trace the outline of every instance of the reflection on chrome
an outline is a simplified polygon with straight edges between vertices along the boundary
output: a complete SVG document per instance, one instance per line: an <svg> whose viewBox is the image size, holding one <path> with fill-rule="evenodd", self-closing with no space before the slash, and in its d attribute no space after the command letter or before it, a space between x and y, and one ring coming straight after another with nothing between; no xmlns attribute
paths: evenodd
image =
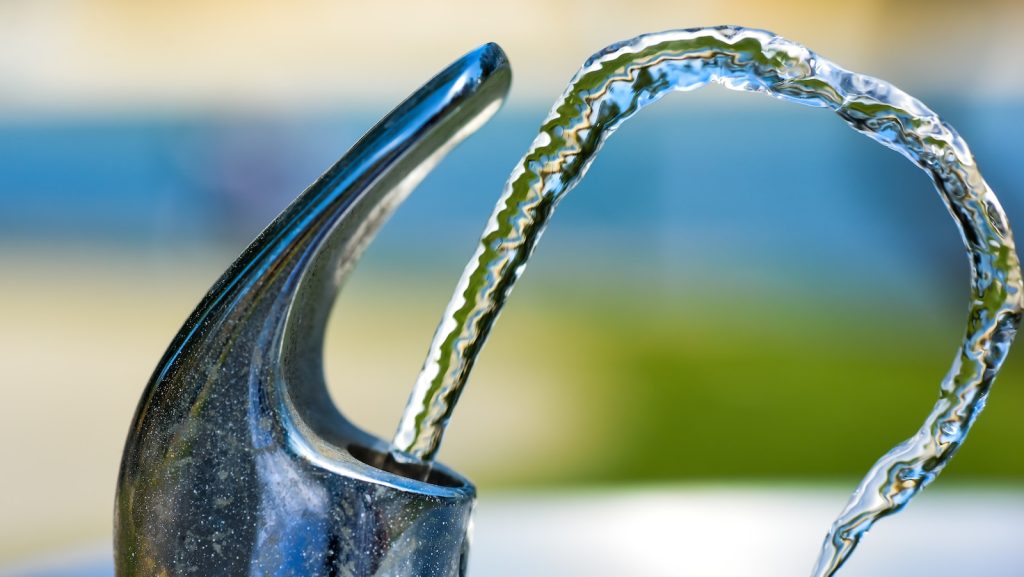
<svg viewBox="0 0 1024 577"><path fill-rule="evenodd" d="M388 462L389 444L351 425L332 404L323 381L322 353L325 323L341 283L384 220L445 153L495 113L511 83L509 67L502 50L491 43L469 53L431 80L380 122L341 159L286 209L250 246L224 274L185 323L158 366L140 402L123 454L115 510L115 563L118 576L410 576L450 577L464 573L468 548L467 533L476 491L468 481L441 465L431 470Z"/></svg>

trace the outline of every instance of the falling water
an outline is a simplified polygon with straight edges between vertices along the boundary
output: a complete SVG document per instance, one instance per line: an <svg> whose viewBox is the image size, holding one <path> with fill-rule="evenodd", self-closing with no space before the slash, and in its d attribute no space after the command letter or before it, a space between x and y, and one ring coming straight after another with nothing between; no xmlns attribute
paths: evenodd
<svg viewBox="0 0 1024 577"><path fill-rule="evenodd" d="M605 139L625 120L669 92L692 90L714 82L735 90L762 92L781 99L832 110L855 130L904 155L929 175L961 231L970 258L972 289L966 336L941 387L939 400L917 433L885 454L869 471L827 534L813 576L833 576L876 520L898 511L937 476L962 443L982 407L1014 335L1022 306L1020 267L1004 214L962 138L922 103L884 81L849 72L797 44L763 31L732 26L674 31L647 35L610 46L590 58L552 109L530 149L512 173L476 251L459 282L438 329L395 438L396 450L426 462L434 457L446 425L489 330L527 262L559 200L580 181Z"/></svg>

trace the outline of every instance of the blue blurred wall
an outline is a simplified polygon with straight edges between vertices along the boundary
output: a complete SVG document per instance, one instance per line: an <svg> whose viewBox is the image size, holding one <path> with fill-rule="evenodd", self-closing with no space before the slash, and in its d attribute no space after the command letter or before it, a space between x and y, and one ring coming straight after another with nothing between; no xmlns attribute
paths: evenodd
<svg viewBox="0 0 1024 577"><path fill-rule="evenodd" d="M674 97L627 123L611 140L581 186L562 205L545 243L578 253L579 262L623 261L648 266L664 275L684 274L690 263L709 261L725 274L732 268L785 277L792 268L830 262L822 269L840 285L863 284L865 271L884 283L925 274L939 281L954 278L965 270L953 226L925 177L903 159L849 130L828 113L770 101L746 104L749 96L727 94L720 105ZM138 249L215 245L240 247L361 135L385 109L327 117L52 118L38 121L6 121L0 125L0 235L6 248L68 243ZM545 110L510 108L504 111L440 165L403 207L374 250L397 262L414 261L429 267L433 259L467 257L497 197L505 177L533 137ZM964 134L1014 223L1022 213L1024 170L1007 143L1012 126L1024 126L1024 104L967 104L940 100L928 102Z"/></svg>

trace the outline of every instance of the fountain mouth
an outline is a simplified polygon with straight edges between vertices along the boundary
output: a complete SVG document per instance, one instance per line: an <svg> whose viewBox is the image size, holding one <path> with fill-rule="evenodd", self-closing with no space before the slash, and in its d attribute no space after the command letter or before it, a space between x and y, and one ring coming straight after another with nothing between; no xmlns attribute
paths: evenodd
<svg viewBox="0 0 1024 577"><path fill-rule="evenodd" d="M393 452L376 450L362 445L352 444L347 447L348 452L359 461L384 473L391 475L396 475L414 484L419 483L453 489L466 490L474 490L471 482L444 466L436 463L429 463L417 461L406 461L397 459Z"/></svg>

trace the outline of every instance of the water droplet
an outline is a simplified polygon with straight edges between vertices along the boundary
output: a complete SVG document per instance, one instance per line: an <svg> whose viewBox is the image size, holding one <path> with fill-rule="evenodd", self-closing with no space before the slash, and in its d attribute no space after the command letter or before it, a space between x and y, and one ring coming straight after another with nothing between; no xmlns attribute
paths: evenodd
<svg viewBox="0 0 1024 577"><path fill-rule="evenodd" d="M942 423L940 427L941 432L944 437L954 437L960 434L961 426L958 421L947 421Z"/></svg>
<svg viewBox="0 0 1024 577"><path fill-rule="evenodd" d="M922 476L921 472L915 469L903 469L898 475L899 479L904 482L910 482L919 480Z"/></svg>

